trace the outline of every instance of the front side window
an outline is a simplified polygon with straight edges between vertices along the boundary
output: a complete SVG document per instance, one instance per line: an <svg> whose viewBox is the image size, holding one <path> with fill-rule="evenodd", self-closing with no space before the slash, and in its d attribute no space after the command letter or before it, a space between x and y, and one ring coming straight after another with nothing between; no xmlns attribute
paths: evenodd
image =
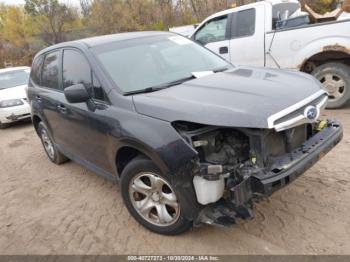
<svg viewBox="0 0 350 262"><path fill-rule="evenodd" d="M28 84L29 74L29 69L27 70L17 70L4 73L0 73L0 90L6 89L9 88Z"/></svg>
<svg viewBox="0 0 350 262"><path fill-rule="evenodd" d="M88 91L91 97L98 100L105 101L107 100L107 98L101 84L100 83L97 78L93 73L92 75L92 70L88 62L84 56L80 52L73 50L64 50L63 57L63 89L73 85L79 84L83 84Z"/></svg>
<svg viewBox="0 0 350 262"><path fill-rule="evenodd" d="M232 38L246 37L249 36L254 35L255 31L255 9L247 9L249 10L245 10L237 12L232 14L232 18L231 35Z"/></svg>
<svg viewBox="0 0 350 262"><path fill-rule="evenodd" d="M165 34L167 35L140 38L110 43L95 47L92 50L107 72L118 87L125 93L139 91L147 88L163 86L170 83L181 79L193 77L193 72L212 71L232 66L224 60L201 46L186 38L175 35Z"/></svg>
<svg viewBox="0 0 350 262"><path fill-rule="evenodd" d="M64 50L63 57L63 87L64 89L70 86L78 84L82 84L91 92L92 81L91 74L91 70L90 66L84 56L77 51L73 50Z"/></svg>
<svg viewBox="0 0 350 262"><path fill-rule="evenodd" d="M226 39L226 34L227 16L223 16L223 17L216 18L207 22L201 29L199 29L195 35L195 40L200 43L204 45L209 43L214 42L222 41Z"/></svg>
<svg viewBox="0 0 350 262"><path fill-rule="evenodd" d="M56 89L60 89L59 84L59 57L60 53L61 52L58 51L47 54L44 61L42 70L41 85L48 88Z"/></svg>

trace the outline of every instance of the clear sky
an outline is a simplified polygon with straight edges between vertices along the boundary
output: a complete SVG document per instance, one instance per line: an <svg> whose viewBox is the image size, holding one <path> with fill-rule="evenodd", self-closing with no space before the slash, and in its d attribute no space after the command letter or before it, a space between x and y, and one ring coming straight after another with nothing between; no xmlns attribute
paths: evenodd
<svg viewBox="0 0 350 262"><path fill-rule="evenodd" d="M13 5L17 5L24 4L25 1L23 0L0 0L0 3L10 4ZM58 0L61 2L66 3L70 5L79 6L79 0Z"/></svg>

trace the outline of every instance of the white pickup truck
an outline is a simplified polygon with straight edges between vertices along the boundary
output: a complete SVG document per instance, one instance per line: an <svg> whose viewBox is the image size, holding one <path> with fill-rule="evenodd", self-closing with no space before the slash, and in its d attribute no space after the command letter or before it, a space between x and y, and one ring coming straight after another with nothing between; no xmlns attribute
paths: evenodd
<svg viewBox="0 0 350 262"><path fill-rule="evenodd" d="M203 21L189 37L235 64L259 66L299 70L314 75L323 84L329 95L328 108L340 108L350 99L350 13L344 13L337 20L314 24L310 23L308 14L300 11L300 3L295 0L267 0L216 13Z"/></svg>

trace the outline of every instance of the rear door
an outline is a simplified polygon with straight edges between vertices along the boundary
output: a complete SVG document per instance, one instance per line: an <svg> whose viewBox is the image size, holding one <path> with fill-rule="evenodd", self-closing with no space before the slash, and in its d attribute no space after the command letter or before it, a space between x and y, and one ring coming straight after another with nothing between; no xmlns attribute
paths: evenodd
<svg viewBox="0 0 350 262"><path fill-rule="evenodd" d="M61 50L57 50L50 52L43 55L43 63L41 67L40 80L40 84L35 87L36 94L34 98L33 98L37 105L39 105L40 113L44 119L56 144L60 144L63 142L63 138L64 128L62 128L62 119L61 114L58 109L59 101L62 100L63 94L60 80L61 74L60 70L61 58Z"/></svg>
<svg viewBox="0 0 350 262"><path fill-rule="evenodd" d="M230 42L229 41L229 37L230 33L229 28L229 15L225 15L216 17L208 21L199 28L193 36L192 39L211 50L217 54L221 56L228 61L230 61L229 46Z"/></svg>
<svg viewBox="0 0 350 262"><path fill-rule="evenodd" d="M265 25L264 21L265 7L264 5L259 5L253 8L233 12L231 17L230 44L229 42L230 50L230 61L235 64L243 65L264 66L265 60Z"/></svg>
<svg viewBox="0 0 350 262"><path fill-rule="evenodd" d="M70 153L83 159L86 152L84 146L88 142L87 135L89 127L89 121L84 111L87 107L85 103L70 105L66 99L63 90L68 85L75 84L62 81L65 76L65 72L62 72L62 66L65 61L61 59L64 54L64 50L58 50L46 54L43 63L41 75L41 86L38 90L36 99L40 101L42 112L54 141L63 153ZM75 64L74 71L78 79L81 76L80 71L84 69L84 65L79 64ZM91 82L91 78L87 81ZM85 79L80 80L85 82Z"/></svg>

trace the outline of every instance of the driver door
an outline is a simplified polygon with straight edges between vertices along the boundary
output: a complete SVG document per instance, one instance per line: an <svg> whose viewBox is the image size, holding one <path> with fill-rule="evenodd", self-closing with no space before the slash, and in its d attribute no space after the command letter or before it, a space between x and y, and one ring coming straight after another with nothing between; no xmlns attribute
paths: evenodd
<svg viewBox="0 0 350 262"><path fill-rule="evenodd" d="M225 16L216 17L208 21L194 34L193 39L194 40L209 49L222 57L226 60L230 62L230 52L229 54L230 49L229 44L230 44L229 40L228 19L228 15L223 15Z"/></svg>

